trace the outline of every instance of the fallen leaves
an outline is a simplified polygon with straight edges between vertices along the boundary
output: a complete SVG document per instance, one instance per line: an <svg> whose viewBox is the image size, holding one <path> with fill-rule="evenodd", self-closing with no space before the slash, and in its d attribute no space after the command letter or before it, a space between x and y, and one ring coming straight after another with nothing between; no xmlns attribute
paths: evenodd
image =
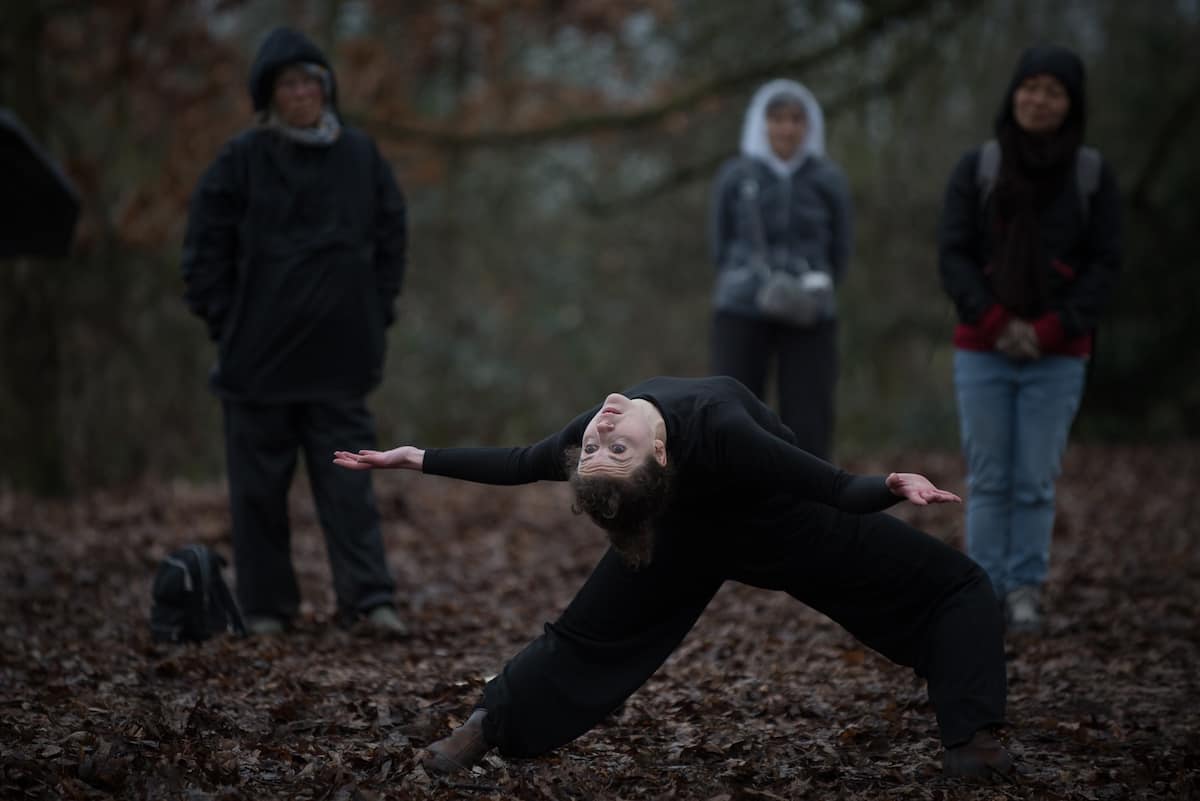
<svg viewBox="0 0 1200 801"><path fill-rule="evenodd" d="M493 752L469 773L448 780L425 775L418 750L465 719L486 680L566 604L603 549L603 539L573 514L561 487L488 488L414 476L390 477L377 483L386 520L386 542L402 612L416 633L407 643L364 639L331 624L333 601L323 543L303 484L293 494L294 552L306 604L296 632L286 637L245 640L223 638L188 647L152 644L147 629L150 578L157 560L172 547L196 539L228 552L224 490L170 484L52 504L10 494L0 502L0 792L0 798L165 798L207 801L278 798L324 801L455 798L532 799L930 799L1179 799L1200 795L1200 616L1199 446L1161 450L1072 448L1060 487L1046 638L1009 641L1010 725L1002 734L1021 766L1018 784L979 788L940 778L941 747L922 681L864 648L831 622L783 595L728 584L666 665L608 721L562 749L535 760L508 760ZM935 507L896 513L957 545L961 542L962 508ZM943 486L962 492L957 454L906 455ZM874 473L886 465L858 464L855 469Z"/></svg>

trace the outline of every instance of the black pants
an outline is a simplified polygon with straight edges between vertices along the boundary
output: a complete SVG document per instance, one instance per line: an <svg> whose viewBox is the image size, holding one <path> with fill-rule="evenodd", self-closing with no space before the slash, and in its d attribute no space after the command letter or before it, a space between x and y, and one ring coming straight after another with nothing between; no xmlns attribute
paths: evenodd
<svg viewBox="0 0 1200 801"><path fill-rule="evenodd" d="M800 504L786 527L771 531L693 531L663 534L651 565L639 571L630 570L610 549L559 619L522 651L485 688L480 705L486 708L485 737L508 756L534 756L570 741L600 722L648 679L679 644L726 578L786 592L835 620L866 645L925 677L945 746L966 743L977 729L1004 723L1006 680L1000 615L986 574L964 554L886 514L850 515L816 504Z"/></svg>
<svg viewBox="0 0 1200 801"><path fill-rule="evenodd" d="M395 586L386 565L379 520L369 472L348 471L331 463L335 449L374 448L374 424L364 402L331 403L256 404L224 401L226 451L232 521L237 595L245 615L292 619L299 609L300 597L291 557L287 499L297 463L298 452L302 450L331 565L339 617L345 621L372 607L392 602Z"/></svg>
<svg viewBox="0 0 1200 801"><path fill-rule="evenodd" d="M794 433L801 448L825 460L832 457L832 439L835 419L834 394L838 371L837 330L836 320L823 321L812 328L802 328L750 317L718 312L714 315L711 336L711 374L735 377L765 402L768 371L772 358L776 361L780 420Z"/></svg>

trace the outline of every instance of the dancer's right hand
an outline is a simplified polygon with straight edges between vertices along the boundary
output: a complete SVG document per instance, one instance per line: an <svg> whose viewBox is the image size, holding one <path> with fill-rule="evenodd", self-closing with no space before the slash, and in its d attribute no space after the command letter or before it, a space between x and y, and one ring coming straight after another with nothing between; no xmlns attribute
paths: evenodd
<svg viewBox="0 0 1200 801"><path fill-rule="evenodd" d="M361 450L357 452L335 451L333 462L342 467L353 470L384 469L404 469L422 471L425 451L412 446L400 446L387 451Z"/></svg>

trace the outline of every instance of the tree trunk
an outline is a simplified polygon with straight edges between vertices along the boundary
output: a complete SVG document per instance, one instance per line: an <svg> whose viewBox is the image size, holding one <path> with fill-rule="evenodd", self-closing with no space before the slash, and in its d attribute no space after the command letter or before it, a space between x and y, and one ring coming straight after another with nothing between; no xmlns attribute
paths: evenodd
<svg viewBox="0 0 1200 801"><path fill-rule="evenodd" d="M60 416L61 342L56 299L57 271L55 263L25 258L0 263L0 420L0 482L46 494L61 494L68 489L62 422ZM49 112L42 92L40 42L46 19L37 0L9 4L3 19L6 34L0 59L9 65L8 79L0 87L0 101L10 106L35 138L43 143L48 132Z"/></svg>

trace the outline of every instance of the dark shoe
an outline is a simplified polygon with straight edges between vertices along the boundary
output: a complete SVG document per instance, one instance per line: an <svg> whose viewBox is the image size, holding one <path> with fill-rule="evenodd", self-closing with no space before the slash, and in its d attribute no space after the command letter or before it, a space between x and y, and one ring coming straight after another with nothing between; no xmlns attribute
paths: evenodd
<svg viewBox="0 0 1200 801"><path fill-rule="evenodd" d="M1010 779L1015 772L1011 756L991 732L981 729L975 733L970 741L966 744L946 749L944 757L944 774L949 777L988 779L996 781Z"/></svg>
<svg viewBox="0 0 1200 801"><path fill-rule="evenodd" d="M390 605L385 604L373 608L365 615L365 626L370 632L387 637L399 639L411 636L408 628L400 619L395 609Z"/></svg>
<svg viewBox="0 0 1200 801"><path fill-rule="evenodd" d="M463 725L456 729L448 736L426 747L422 763L428 773L449 774L470 769L493 747L484 740L483 723L487 710L477 707Z"/></svg>
<svg viewBox="0 0 1200 801"><path fill-rule="evenodd" d="M1038 586L1021 586L1006 594L1005 603L1007 630L1015 634L1038 634L1043 630L1044 622L1041 601L1041 592Z"/></svg>

